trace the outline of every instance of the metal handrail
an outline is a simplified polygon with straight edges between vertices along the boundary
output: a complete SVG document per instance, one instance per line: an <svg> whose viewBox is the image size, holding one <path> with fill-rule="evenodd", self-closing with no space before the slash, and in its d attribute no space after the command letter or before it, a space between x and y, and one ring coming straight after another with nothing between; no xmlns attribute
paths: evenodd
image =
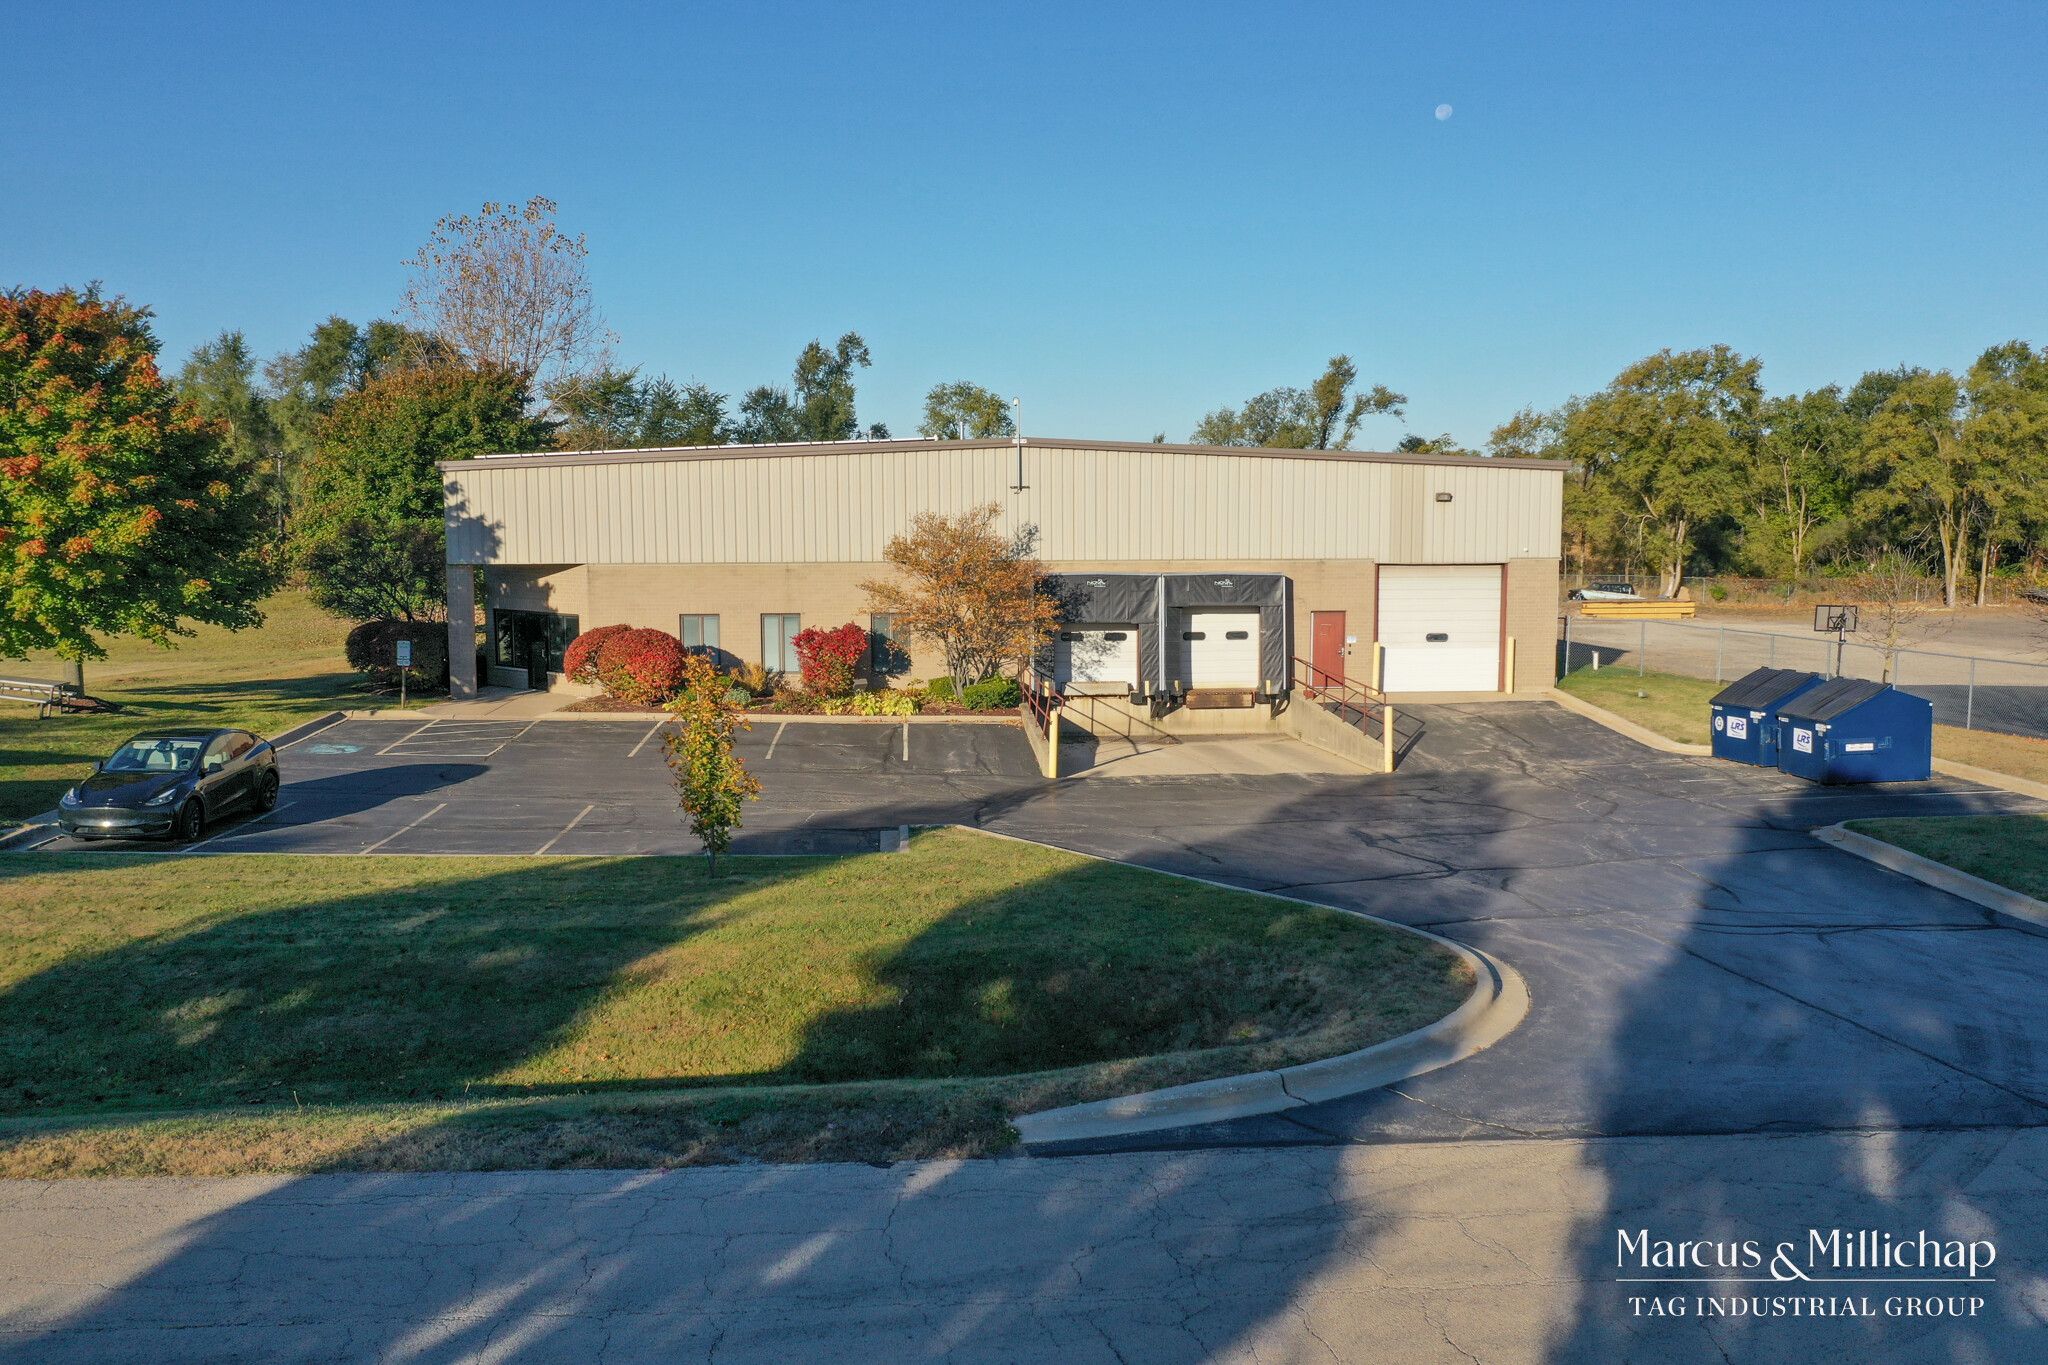
<svg viewBox="0 0 2048 1365"><path fill-rule="evenodd" d="M1382 772L1395 771L1397 744L1394 709L1385 693L1378 688L1349 681L1296 656L1292 661L1305 697L1314 702L1331 702L1341 720L1348 709L1357 711L1357 727L1366 738L1373 738L1366 723L1376 709L1378 714L1382 752Z"/></svg>

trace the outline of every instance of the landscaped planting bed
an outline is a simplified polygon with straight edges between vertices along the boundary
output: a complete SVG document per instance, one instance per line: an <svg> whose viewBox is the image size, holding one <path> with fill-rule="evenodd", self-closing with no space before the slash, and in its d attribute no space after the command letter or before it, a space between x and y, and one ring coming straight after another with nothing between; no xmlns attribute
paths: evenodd
<svg viewBox="0 0 2048 1365"><path fill-rule="evenodd" d="M961 830L922 832L906 852L839 859L735 858L713 879L700 859L205 858L113 853L0 860L0 1175L192 1173L274 1170L654 1165L741 1159L872 1159L995 1152L1012 1142L1008 1118L1043 1107L1337 1054L1418 1028L1461 1004L1473 985L1463 960L1422 938L1341 914Z"/></svg>

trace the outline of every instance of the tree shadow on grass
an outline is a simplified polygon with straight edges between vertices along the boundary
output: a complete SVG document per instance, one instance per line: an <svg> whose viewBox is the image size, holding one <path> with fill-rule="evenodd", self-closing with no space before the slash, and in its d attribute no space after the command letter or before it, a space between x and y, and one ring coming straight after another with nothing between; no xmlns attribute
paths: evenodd
<svg viewBox="0 0 2048 1365"><path fill-rule="evenodd" d="M180 1249L95 1299L75 1299L45 1318L63 1328L0 1346L0 1361L166 1361L325 1351L335 1359L430 1361L620 1358L842 1359L852 1330L872 1357L1008 1358L1025 1339L1061 1339L1063 1360L1116 1359L1142 1341L1154 1359L1192 1364L1269 1320L1331 1248L1341 1224L1325 1215L1328 1155L1275 1155L1256 1179L1212 1154L1110 1167L1018 1162L701 1170L664 1177L601 1171L463 1179L331 1175L297 1180L166 1228ZM219 915L37 974L0 996L7 1113L216 1104L272 1105L346 1097L420 1100L533 1089L492 1080L577 1030L624 975L734 913L736 894L831 870L830 861L747 860L743 876L707 881L697 860L636 859L583 864L526 863L397 892L368 890L236 916L228 886ZM880 1074L969 1076L1232 1039L1247 1017L1298 1025L1313 1012L1319 983L1273 969L1295 928L1313 933L1322 916L1276 902L1245 940L1192 966L1174 958L1203 928L1187 898L1213 892L1165 878L1133 894L1129 871L1019 845L1019 870L963 892L927 883L949 905L907 937L878 941L869 963L884 998L815 1011L783 1065L701 1080L769 1084ZM1264 1218L1299 1204L1282 1261L1218 1254L1211 1220L1241 1197ZM1127 1256L1092 1273L1091 1296L1064 1303L1046 1289L1119 1244ZM1156 1264L1155 1221L1189 1219L1175 1238L1197 1273ZM591 873L625 869L647 912L622 915ZM1135 1274L1136 1297L1110 1287L1118 1326L1102 1321L1104 1286ZM305 1305L273 1312L309 1291L337 1306L307 1318ZM477 1227L504 1223L487 1254L467 1244ZM0 864L0 889L48 865ZM393 1142L459 1140L460 1122ZM635 1303L632 1323L608 1320L620 1301ZM221 1281L221 1257L248 1268ZM348 1161L375 1165L375 1143ZM192 862L201 877L225 860Z"/></svg>

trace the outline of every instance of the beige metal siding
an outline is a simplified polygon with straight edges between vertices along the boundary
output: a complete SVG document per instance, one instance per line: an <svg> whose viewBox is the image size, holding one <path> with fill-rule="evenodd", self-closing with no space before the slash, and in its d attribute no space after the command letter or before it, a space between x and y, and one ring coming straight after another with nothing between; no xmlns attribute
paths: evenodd
<svg viewBox="0 0 2048 1365"><path fill-rule="evenodd" d="M549 564L870 562L924 510L952 513L992 500L1004 508L1004 530L1036 525L1041 558L1067 560L1395 559L1411 562L1468 562L1557 555L1562 471L1054 447L1027 447L1024 493L1012 493L1017 456L1010 448L943 448L568 464L475 461L447 472L451 562ZM1450 505L1431 501L1440 488L1454 493Z"/></svg>

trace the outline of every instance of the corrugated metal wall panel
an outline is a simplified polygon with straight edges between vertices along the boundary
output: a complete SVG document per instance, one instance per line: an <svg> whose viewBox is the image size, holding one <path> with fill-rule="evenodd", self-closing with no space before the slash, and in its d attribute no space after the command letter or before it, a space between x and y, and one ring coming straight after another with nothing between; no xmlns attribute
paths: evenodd
<svg viewBox="0 0 2048 1365"><path fill-rule="evenodd" d="M551 563L868 562L923 509L952 513L992 500L1004 507L1003 530L1038 525L1040 556L1067 561L1333 559L1466 564L1558 555L1562 471L1029 447L1025 453L1027 491L1012 493L1016 454L1004 449L961 449L555 466L481 462L448 474L450 553L460 562ZM1438 490L1453 494L1451 504L1434 503Z"/></svg>

